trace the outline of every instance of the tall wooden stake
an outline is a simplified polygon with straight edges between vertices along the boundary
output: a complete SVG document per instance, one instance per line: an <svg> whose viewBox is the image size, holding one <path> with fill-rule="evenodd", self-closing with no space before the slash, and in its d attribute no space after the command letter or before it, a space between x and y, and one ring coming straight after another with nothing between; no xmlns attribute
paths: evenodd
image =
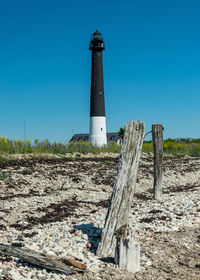
<svg viewBox="0 0 200 280"><path fill-rule="evenodd" d="M114 256L116 245L116 236L121 230L123 240L126 240L129 223L129 218L131 206L135 189L136 183L137 172L142 148L144 133L144 124L139 121L132 121L127 123L125 129L125 134L122 146L118 167L118 172L110 202L106 218L104 227L101 238L101 241L98 246L97 253L98 256L103 257Z"/></svg>
<svg viewBox="0 0 200 280"><path fill-rule="evenodd" d="M152 136L154 151L154 198L158 200L161 200L162 198L162 194L163 174L163 128L162 124L153 124L152 127Z"/></svg>

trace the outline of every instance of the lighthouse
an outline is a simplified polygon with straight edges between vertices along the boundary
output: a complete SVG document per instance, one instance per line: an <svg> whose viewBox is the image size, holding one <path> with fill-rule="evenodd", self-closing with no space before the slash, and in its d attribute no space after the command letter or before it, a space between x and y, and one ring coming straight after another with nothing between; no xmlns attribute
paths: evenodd
<svg viewBox="0 0 200 280"><path fill-rule="evenodd" d="M91 81L91 85L90 108L90 126L89 141L94 145L100 146L107 145L106 126L105 110L104 93L103 71L102 52L105 48L103 39L100 33L96 30L92 35L90 43L89 48L92 52L92 58Z"/></svg>

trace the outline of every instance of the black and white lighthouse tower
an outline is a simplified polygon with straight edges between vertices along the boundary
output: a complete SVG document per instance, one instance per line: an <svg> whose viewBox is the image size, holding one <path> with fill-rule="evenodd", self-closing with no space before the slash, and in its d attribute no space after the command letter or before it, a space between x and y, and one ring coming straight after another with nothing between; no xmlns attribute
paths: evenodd
<svg viewBox="0 0 200 280"><path fill-rule="evenodd" d="M93 34L90 43L89 50L92 50L92 63L91 84L91 88L90 111L90 130L89 139L93 144L99 146L107 145L106 126L105 110L104 93L103 71L102 52L105 49L103 39L100 33L96 30Z"/></svg>

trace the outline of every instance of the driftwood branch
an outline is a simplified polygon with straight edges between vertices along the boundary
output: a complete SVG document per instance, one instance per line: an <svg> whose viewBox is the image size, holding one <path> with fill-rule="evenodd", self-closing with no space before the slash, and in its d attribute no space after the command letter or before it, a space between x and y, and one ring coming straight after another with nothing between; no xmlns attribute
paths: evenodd
<svg viewBox="0 0 200 280"><path fill-rule="evenodd" d="M72 274L79 271L84 271L87 269L86 265L69 258L61 258L39 252L25 248L19 247L16 243L15 247L14 245L15 244L11 245L0 244L0 255L3 255L16 257L31 264L40 266L45 268L63 273L67 275Z"/></svg>

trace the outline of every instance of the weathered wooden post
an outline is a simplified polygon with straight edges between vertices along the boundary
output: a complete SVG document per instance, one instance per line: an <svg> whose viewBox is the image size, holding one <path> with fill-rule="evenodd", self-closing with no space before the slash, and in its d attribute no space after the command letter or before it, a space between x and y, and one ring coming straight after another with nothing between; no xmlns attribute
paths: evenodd
<svg viewBox="0 0 200 280"><path fill-rule="evenodd" d="M131 226L130 224L127 228L126 236L123 232L124 228L123 227L119 229L119 230L116 234L117 241L115 251L115 263L119 265L119 268L135 273L135 272L140 271L140 245L135 239L134 233Z"/></svg>
<svg viewBox="0 0 200 280"><path fill-rule="evenodd" d="M152 127L152 136L154 151L154 198L158 200L161 200L162 198L162 194L163 174L163 128L162 124L153 124Z"/></svg>
<svg viewBox="0 0 200 280"><path fill-rule="evenodd" d="M119 263L120 268L127 269L130 271L135 272L139 270L140 266L138 254L140 254L139 245L134 239L132 232L131 226L129 226L129 221L130 211L136 184L137 173L142 147L144 135L144 123L137 121L132 121L127 123L125 129L125 134L122 146L118 167L118 172L110 202L110 205L107 213L104 227L101 238L101 241L98 246L97 255L101 257L115 256L115 260ZM135 252L130 253L135 247ZM132 267L130 270L129 268L132 262ZM134 255L138 255L135 258Z"/></svg>

